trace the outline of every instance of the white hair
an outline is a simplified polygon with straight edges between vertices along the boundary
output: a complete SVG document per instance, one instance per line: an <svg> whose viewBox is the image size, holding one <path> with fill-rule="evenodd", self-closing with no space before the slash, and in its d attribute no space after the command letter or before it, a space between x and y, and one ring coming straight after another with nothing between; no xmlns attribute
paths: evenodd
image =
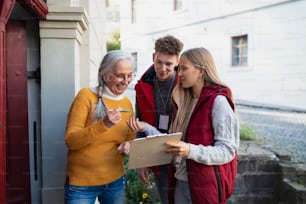
<svg viewBox="0 0 306 204"><path fill-rule="evenodd" d="M95 121L97 121L101 119L103 119L107 112L107 108L102 98L102 95L105 85L104 75L111 71L112 71L115 65L120 61L125 59L130 60L133 65L133 59L130 53L120 50L114 50L106 53L101 62L98 72L98 84L97 88L98 94L98 100L96 104L95 112L94 117Z"/></svg>

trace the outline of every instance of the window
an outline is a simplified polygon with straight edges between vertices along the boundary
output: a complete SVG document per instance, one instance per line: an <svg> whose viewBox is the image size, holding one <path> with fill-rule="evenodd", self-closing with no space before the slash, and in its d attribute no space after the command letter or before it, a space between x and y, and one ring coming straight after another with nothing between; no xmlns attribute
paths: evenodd
<svg viewBox="0 0 306 204"><path fill-rule="evenodd" d="M136 0L131 0L131 21L132 25L134 23L136 23Z"/></svg>
<svg viewBox="0 0 306 204"><path fill-rule="evenodd" d="M107 9L110 5L110 0L105 0L105 6Z"/></svg>
<svg viewBox="0 0 306 204"><path fill-rule="evenodd" d="M174 8L173 6L174 10L175 11L183 9L182 8L182 0L174 0Z"/></svg>
<svg viewBox="0 0 306 204"><path fill-rule="evenodd" d="M71 3L71 7L79 7L80 5L79 0L72 0Z"/></svg>
<svg viewBox="0 0 306 204"><path fill-rule="evenodd" d="M244 35L240 36L232 37L232 65L235 66L247 66L248 62L248 37L247 35Z"/></svg>
<svg viewBox="0 0 306 204"><path fill-rule="evenodd" d="M134 65L134 72L137 73L138 67L137 69L138 60L138 56L137 52L132 52L131 54L133 59Z"/></svg>

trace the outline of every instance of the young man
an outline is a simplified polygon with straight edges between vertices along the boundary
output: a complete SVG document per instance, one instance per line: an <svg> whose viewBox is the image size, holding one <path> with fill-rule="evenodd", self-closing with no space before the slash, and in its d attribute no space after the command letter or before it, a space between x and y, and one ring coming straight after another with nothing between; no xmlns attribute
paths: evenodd
<svg viewBox="0 0 306 204"><path fill-rule="evenodd" d="M155 41L155 51L153 54L153 63L143 75L137 83L135 87L136 93L136 116L139 120L144 121L154 126L161 132L168 133L171 121L172 110L171 97L172 90L177 81L176 68L179 62L179 55L183 48L183 43L178 39L173 36L169 35L159 38ZM169 165L158 166L150 167L154 174L158 192L162 204L168 204L167 191L168 187L168 169ZM150 184L148 168L138 169L138 174L143 183ZM145 135L138 134L138 138Z"/></svg>

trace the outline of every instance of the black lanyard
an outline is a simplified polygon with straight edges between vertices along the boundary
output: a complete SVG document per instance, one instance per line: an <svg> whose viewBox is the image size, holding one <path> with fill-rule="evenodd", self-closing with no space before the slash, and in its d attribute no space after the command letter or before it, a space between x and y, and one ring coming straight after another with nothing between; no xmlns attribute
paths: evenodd
<svg viewBox="0 0 306 204"><path fill-rule="evenodd" d="M154 79L154 84L157 88L157 94L158 94L161 101L163 105L163 113L166 114L167 106L168 103L171 96L171 92L173 87L174 81L176 77L176 74L174 74L173 78L172 76L170 87L167 94L166 100L165 102L161 94L158 81L156 77Z"/></svg>

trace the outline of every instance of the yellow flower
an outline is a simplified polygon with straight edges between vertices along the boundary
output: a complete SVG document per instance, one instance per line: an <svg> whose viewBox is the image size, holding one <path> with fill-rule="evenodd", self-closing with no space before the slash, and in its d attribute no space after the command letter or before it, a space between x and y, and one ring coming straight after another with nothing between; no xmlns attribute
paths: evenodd
<svg viewBox="0 0 306 204"><path fill-rule="evenodd" d="M148 198L148 194L147 193L143 193L142 196L143 200L144 199Z"/></svg>

